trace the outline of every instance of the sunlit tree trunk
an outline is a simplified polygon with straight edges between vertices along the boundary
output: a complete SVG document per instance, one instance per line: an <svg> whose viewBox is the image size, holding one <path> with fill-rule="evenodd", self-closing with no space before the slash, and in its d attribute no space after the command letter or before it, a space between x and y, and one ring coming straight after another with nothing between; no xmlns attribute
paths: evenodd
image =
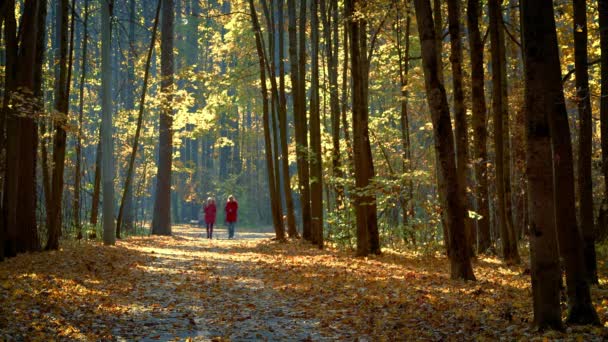
<svg viewBox="0 0 608 342"><path fill-rule="evenodd" d="M452 279L475 280L470 259L470 250L466 241L464 203L462 203L460 194L461 190L456 173L456 164L452 129L450 123L450 116L445 89L439 79L438 71L436 40L431 9L429 0L414 0L415 6L418 30L421 43L421 50L427 98L433 124L435 149L439 162L439 191L443 192L447 205L444 209L449 235L449 245L448 256L450 260L450 271Z"/></svg>
<svg viewBox="0 0 608 342"><path fill-rule="evenodd" d="M249 0L250 10L253 28L256 39L256 48L258 55L260 71L260 81L262 94L263 108L263 120L266 161L268 177L268 181L271 204L271 208L274 228L277 240L285 240L285 235L284 228L282 223L280 207L277 205L280 201L280 193L278 190L278 184L275 183L274 166L272 155L272 144L270 134L268 92L266 82L266 58L265 56L261 30L256 10L254 5L253 0Z"/></svg>
<svg viewBox="0 0 608 342"><path fill-rule="evenodd" d="M159 156L156 193L152 226L152 234L159 235L171 235L171 177L172 155L172 133L173 111L172 103L174 87L173 76L174 58L173 53L174 31L174 0L163 0L163 4L161 32L161 92L162 96L161 111L159 123Z"/></svg>
<svg viewBox="0 0 608 342"><path fill-rule="evenodd" d="M81 239L82 235L81 218L80 214L81 210L80 204L81 200L81 176L82 170L81 166L82 158L82 142L83 129L82 129L84 105L84 88L86 77L86 63L87 53L88 31L88 19L89 15L88 6L88 0L85 0L84 5L83 37L80 77L79 103L78 128L76 146L76 157L74 183L74 202L73 206L74 216L74 224L77 231L77 239Z"/></svg>
<svg viewBox="0 0 608 342"><path fill-rule="evenodd" d="M302 213L303 233L303 238L307 240L312 240L311 227L311 203L310 180L310 173L308 155L308 125L306 112L306 26L307 0L300 0L300 5L298 29L299 33L298 39L299 43L298 58L298 70L299 74L298 79L298 95L300 98L300 104L299 111L294 113L296 129L296 149L298 164L298 173L300 182Z"/></svg>
<svg viewBox="0 0 608 342"><path fill-rule="evenodd" d="M288 232L290 237L297 237L297 233L295 215L293 196L291 188L291 179L289 169L288 147L287 110L287 102L285 88L284 33L284 0L278 0L278 39L279 73L279 104L280 102L279 115L280 143L282 152L281 163L283 176L283 191L286 202L286 211Z"/></svg>
<svg viewBox="0 0 608 342"><path fill-rule="evenodd" d="M600 39L601 60L600 64L601 84L600 112L601 132L602 167L602 171L604 180L604 196L600 213L604 213L605 216L608 215L608 0L598 0L599 15ZM600 218L598 236L601 239L605 239L608 235L608 218Z"/></svg>
<svg viewBox="0 0 608 342"><path fill-rule="evenodd" d="M310 114L310 142L311 146L310 161L310 167L311 213L311 222L312 242L323 249L323 185L322 164L321 141L320 107L319 96L319 31L318 8L318 0L311 0L311 91Z"/></svg>

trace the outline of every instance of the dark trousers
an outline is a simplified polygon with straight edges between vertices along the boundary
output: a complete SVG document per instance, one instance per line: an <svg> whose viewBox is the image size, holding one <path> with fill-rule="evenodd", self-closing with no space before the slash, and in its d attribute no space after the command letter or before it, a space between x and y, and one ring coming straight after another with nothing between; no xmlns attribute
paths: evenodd
<svg viewBox="0 0 608 342"><path fill-rule="evenodd" d="M214 223L207 223L206 225L207 237L208 239L212 239L213 229L213 227Z"/></svg>

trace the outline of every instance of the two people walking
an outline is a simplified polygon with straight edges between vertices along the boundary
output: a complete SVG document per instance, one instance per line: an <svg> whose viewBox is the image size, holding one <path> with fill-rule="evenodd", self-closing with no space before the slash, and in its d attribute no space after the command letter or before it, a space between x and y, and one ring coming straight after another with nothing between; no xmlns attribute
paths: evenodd
<svg viewBox="0 0 608 342"><path fill-rule="evenodd" d="M228 227L228 235L229 239L233 239L235 231L235 225L237 220L238 204L233 195L230 195L226 203L225 208L225 220ZM206 203L203 208L205 222L206 226L207 238L212 240L213 233L213 229L216 219L217 209L214 198L209 197Z"/></svg>

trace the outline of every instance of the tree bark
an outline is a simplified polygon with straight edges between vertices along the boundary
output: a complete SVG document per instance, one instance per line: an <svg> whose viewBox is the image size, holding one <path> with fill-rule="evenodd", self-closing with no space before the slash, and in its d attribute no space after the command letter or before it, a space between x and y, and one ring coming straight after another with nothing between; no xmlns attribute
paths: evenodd
<svg viewBox="0 0 608 342"><path fill-rule="evenodd" d="M584 247L584 258L588 281L593 284L598 284L597 267L595 248L595 238L593 214L592 173L591 167L592 149L592 112L589 88L587 45L587 22L586 9L587 5L585 0L573 0L574 16L573 28L575 59L575 70L577 97L577 104L579 116L579 128L578 175L579 214Z"/></svg>
<svg viewBox="0 0 608 342"><path fill-rule="evenodd" d="M58 4L60 12L58 14L60 17L59 38L59 79L56 83L55 96L55 107L57 118L55 124L55 133L53 139L53 163L51 181L51 209L47 214L50 218L46 221L50 224L47 229L48 233L47 242L45 249L50 250L55 250L59 248L59 239L61 235L62 223L62 203L64 178L66 140L66 134L65 127L67 119L69 104L70 68L68 65L68 0L59 0Z"/></svg>
<svg viewBox="0 0 608 342"><path fill-rule="evenodd" d="M598 0L600 41L601 60L600 64L601 84L600 92L601 96L600 101L600 114L601 136L602 164L602 171L604 178L604 198L602 204L602 211L608 211L608 0ZM608 237L608 222L600 222L599 232L602 239Z"/></svg>
<svg viewBox="0 0 608 342"><path fill-rule="evenodd" d="M527 139L526 158L529 200L531 272L534 315L534 323L540 330L549 329L562 329L559 286L561 275L555 226L556 220L554 203L554 187L552 169L551 137L554 133L550 126L549 117L554 116L559 107L555 104L561 96L553 83L557 77L557 86L561 87L558 50L553 15L552 0L522 0L520 4L522 23L522 34L524 50L526 125L526 135Z"/></svg>
<svg viewBox="0 0 608 342"><path fill-rule="evenodd" d="M477 209L478 214L482 217L477 220L477 252L484 252L490 247L491 243L489 217L488 179L487 170L487 164L488 156L486 144L487 140L487 126L486 107L484 85L485 78L484 73L483 43L479 27L479 18L481 9L479 0L468 0L467 7L467 22L469 34L469 42L471 65L472 116L472 121L474 140L474 148Z"/></svg>
<svg viewBox="0 0 608 342"><path fill-rule="evenodd" d="M467 244L464 219L465 214L460 195L462 190L457 178L453 137L450 121L449 107L445 90L438 76L437 49L431 9L429 0L414 0L415 5L418 29L420 39L427 100L433 124L435 149L439 162L439 191L443 192L447 204L445 208L449 237L449 245L448 256L450 260L450 271L452 279L475 280L470 260L470 249Z"/></svg>
<svg viewBox="0 0 608 342"><path fill-rule="evenodd" d="M288 233L290 237L297 237L297 233L295 217L295 213L292 190L291 189L291 179L289 169L288 145L287 114L287 103L285 89L284 34L284 0L278 0L278 39L279 73L279 119L280 141L282 154L281 163L283 176L283 190L286 202L286 210Z"/></svg>
<svg viewBox="0 0 608 342"><path fill-rule="evenodd" d="M88 19L89 15L88 6L88 0L85 0L84 5L83 37L82 48L81 67L79 99L78 129L76 147L76 157L74 183L74 201L73 205L74 215L74 225L77 231L77 239L82 239L82 233L81 218L80 214L81 210L80 206L81 196L81 181L82 141L81 143L83 132L82 128L84 105L84 86L86 78L86 63L88 34Z"/></svg>
<svg viewBox="0 0 608 342"><path fill-rule="evenodd" d="M374 170L369 137L368 120L368 93L366 84L368 80L367 41L365 30L366 26L365 19L354 17L355 6L364 5L357 0L348 0L346 4L349 29L352 83L353 113L353 139L355 184L358 192L355 196L355 206L357 230L357 248L356 255L365 256L371 253L380 254L377 223L375 190L369 186L374 175Z"/></svg>
<svg viewBox="0 0 608 342"><path fill-rule="evenodd" d="M565 262L568 297L568 313L567 322L578 324L599 324L599 319L591 301L589 283L597 283L597 266L596 268L593 217L592 179L591 170L591 146L592 128L591 105L588 86L587 57L586 0L574 0L574 28L576 82L580 123L578 169L578 179L580 202L579 206L582 229L582 241L576 225L576 218L573 214L571 220L572 226L565 225L562 221L558 221L559 248ZM567 116L562 87L562 83L558 82L551 94L556 94L559 105L554 105L556 112L554 116L564 117L567 125ZM559 76L559 59L556 60L557 66L552 71Z"/></svg>
<svg viewBox="0 0 608 342"><path fill-rule="evenodd" d="M468 215L468 202L466 194L466 190L468 187L467 170L468 166L468 139L466 110L464 100L462 63L463 57L461 38L461 26L460 19L461 13L460 4L460 0L448 0L448 26L450 37L450 46L451 50L450 59L452 70L452 78L454 109L455 133L456 163L456 168L457 178L460 185L460 195L464 208L465 231L467 240L469 246L473 247L472 235L472 222Z"/></svg>
<svg viewBox="0 0 608 342"><path fill-rule="evenodd" d="M103 194L102 210L103 216L103 240L105 245L113 245L115 241L114 208L114 168L113 151L112 128L112 98L111 90L112 78L111 55L111 14L112 9L110 0L104 0L101 5L101 32L102 46L101 50L102 56L102 85L101 90L102 104L101 145L102 152L101 159L101 171Z"/></svg>
<svg viewBox="0 0 608 342"><path fill-rule="evenodd" d="M311 91L310 114L310 142L311 146L310 161L310 167L311 213L311 224L312 242L323 249L323 186L322 163L321 138L320 108L319 95L319 31L318 8L318 0L311 0Z"/></svg>
<svg viewBox="0 0 608 342"><path fill-rule="evenodd" d="M298 93L300 98L299 102L300 104L299 111L294 113L296 129L296 149L298 165L298 173L300 181L302 211L303 233L303 238L310 241L312 239L311 226L311 203L310 180L310 172L308 156L308 126L306 114L306 22L307 0L300 0L299 23L299 34L298 39L299 43L298 60L299 65L298 70L299 74L298 79Z"/></svg>
<svg viewBox="0 0 608 342"><path fill-rule="evenodd" d="M507 263L518 263L520 261L516 243L513 243L511 234L512 228L512 219L510 215L510 210L507 210L506 180L510 177L505 172L505 164L510 162L505 158L504 135L504 120L503 116L504 102L503 91L502 87L504 82L501 70L504 59L500 56L504 49L504 42L501 38L502 20L502 15L499 0L489 0L488 5L489 9L491 49L492 75L492 106L494 125L494 142L495 148L496 190L498 213L498 222L502 245L503 257Z"/></svg>
<svg viewBox="0 0 608 342"><path fill-rule="evenodd" d="M161 30L161 91L163 98L159 124L159 157L157 179L156 195L154 205L154 214L152 224L152 234L159 235L171 235L171 177L172 155L173 146L172 141L172 132L173 112L172 103L174 87L173 77L174 65L173 47L174 37L174 0L163 0L163 12Z"/></svg>
<svg viewBox="0 0 608 342"><path fill-rule="evenodd" d="M286 239L281 217L281 212L277 204L280 200L279 193L275 180L274 169L272 154L272 144L270 134L269 113L268 92L266 84L266 60L260 26L253 0L249 0L250 10L254 32L256 39L256 48L258 55L260 71L260 81L262 94L263 108L263 116L264 136L269 189L271 204L272 215L276 239L280 241Z"/></svg>

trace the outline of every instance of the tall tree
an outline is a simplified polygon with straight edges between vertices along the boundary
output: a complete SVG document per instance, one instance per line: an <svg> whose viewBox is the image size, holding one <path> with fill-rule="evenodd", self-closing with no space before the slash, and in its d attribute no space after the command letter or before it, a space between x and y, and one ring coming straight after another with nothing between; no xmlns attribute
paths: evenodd
<svg viewBox="0 0 608 342"><path fill-rule="evenodd" d="M101 64L102 71L101 102L102 112L101 137L101 173L103 193L102 211L103 215L103 240L105 245L113 245L115 241L114 208L114 170L112 128L112 101L111 86L112 82L111 49L112 42L111 31L111 19L113 3L112 0L102 0L101 7L101 34L102 46L101 50L102 60Z"/></svg>
<svg viewBox="0 0 608 342"><path fill-rule="evenodd" d="M300 184L302 212L303 238L307 240L312 240L311 225L311 203L310 180L310 172L308 156L308 126L306 112L306 26L307 0L300 0L300 4L298 28L299 33L298 38L298 93L300 107L294 108L294 120L296 144L296 151L298 167L298 176Z"/></svg>
<svg viewBox="0 0 608 342"><path fill-rule="evenodd" d="M410 120L408 112L408 98L409 94L408 89L410 62L410 47L411 15L409 1L406 5L405 38L402 38L402 30L400 12L399 10L397 14L397 44L396 44L399 61L399 75L401 91L400 125L401 131L401 140L403 147L402 164L404 173L412 173L412 159L410 135ZM402 213L404 226L406 226L408 221L409 215L412 215L414 211L413 206L413 177L410 177L407 183L407 198L401 201ZM402 39L406 39L403 45Z"/></svg>
<svg viewBox="0 0 608 342"><path fill-rule="evenodd" d="M498 216L503 253L503 258L509 263L517 263L520 261L510 213L506 206L511 202L507 200L506 183L510 177L506 172L505 165L510 162L505 156L504 113L504 102L503 83L504 83L502 70L504 61L502 55L504 52L504 39L501 32L502 28L502 14L499 0L488 0L490 28L492 73L492 106L494 125L495 164L496 176L496 191L498 212Z"/></svg>
<svg viewBox="0 0 608 342"><path fill-rule="evenodd" d="M270 134L268 92L266 82L266 59L261 30L256 10L254 5L253 0L249 0L250 10L252 20L252 24L256 40L256 48L258 55L260 70L260 79L263 107L263 123L266 160L271 207L273 221L276 237L279 241L284 239L284 228L280 217L281 213L278 204L280 200L278 186L275 182L274 167L274 162L272 156L272 144Z"/></svg>
<svg viewBox="0 0 608 342"><path fill-rule="evenodd" d="M460 185L460 191L461 201L465 207L465 222L467 239L472 247L471 235L472 223L467 214L468 208L466 192L467 185L468 151L468 140L466 110L464 100L462 62L463 58L461 38L461 28L460 17L461 13L460 4L460 0L448 0L448 28L450 36L450 57L452 73L455 130L456 166L457 178Z"/></svg>
<svg viewBox="0 0 608 342"><path fill-rule="evenodd" d="M162 98L161 111L159 123L159 155L156 188L152 226L152 234L161 235L171 235L171 178L172 156L172 133L173 111L172 103L174 87L173 76L173 70L174 14L174 0L163 0L163 4L161 32L161 88Z"/></svg>
<svg viewBox="0 0 608 342"><path fill-rule="evenodd" d="M88 0L85 0L83 8L84 14L83 29L81 66L80 73L79 107L78 120L78 128L76 146L76 157L74 183L74 201L73 205L74 217L74 225L77 231L77 238L82 239L81 215L81 205L80 207L81 198L82 148L83 123L84 105L84 92L87 68L86 67L88 32L88 21L89 15L88 4Z"/></svg>
<svg viewBox="0 0 608 342"><path fill-rule="evenodd" d="M21 18L20 34L17 35L15 14L15 1L6 2L5 31L7 72L5 82L5 100L2 114L6 116L7 141L6 146L6 167L3 204L3 224L0 243L0 260L5 256L13 256L17 253L39 249L36 219L36 177L37 128L36 112L39 108L36 97L41 65L36 45L40 42L39 27L39 20L47 11L40 8L40 1L28 0L23 3L23 14Z"/></svg>
<svg viewBox="0 0 608 342"><path fill-rule="evenodd" d="M469 46L471 65L472 118L474 149L477 210L481 218L477 220L477 250L484 253L491 245L489 217L490 217L488 192L487 160L488 156L486 144L487 138L487 126L486 107L484 85L485 78L484 74L483 53L483 44L479 26L479 17L481 13L480 0L468 0L467 7L467 22L469 34Z"/></svg>
<svg viewBox="0 0 608 342"><path fill-rule="evenodd" d="M593 212L592 175L591 168L592 146L592 112L589 85L587 46L587 0L573 0L574 18L573 26L575 61L575 70L577 97L577 102L579 117L579 126L578 176L579 214L584 246L585 265L588 279L592 284L598 284L596 255L595 250L595 240Z"/></svg>
<svg viewBox="0 0 608 342"><path fill-rule="evenodd" d="M53 163L51 181L50 207L47 213L48 217L47 222L49 225L47 228L48 233L46 249L58 249L62 226L62 203L64 179L65 158L66 146L66 133L65 129L66 125L69 106L69 94L71 67L68 64L68 11L69 5L68 0L60 0L57 2L58 10L57 14L59 25L59 77L55 84L55 101L54 108L56 112L56 119L54 125L55 129L55 133L53 137Z"/></svg>
<svg viewBox="0 0 608 342"><path fill-rule="evenodd" d="M447 205L444 209L449 235L449 245L448 256L450 260L450 271L452 279L475 280L470 259L470 250L467 245L464 220L465 216L464 205L461 201L462 184L458 182L454 152L453 134L450 122L450 116L445 89L439 78L438 69L437 47L430 2L429 0L414 0L418 30L420 39L427 100L431 115L433 126L435 149L439 163L439 191L443 192Z"/></svg>
<svg viewBox="0 0 608 342"><path fill-rule="evenodd" d="M561 274L560 270L555 225L554 189L552 169L551 133L549 118L557 109L556 103L560 96L555 89L548 89L551 81L549 77L555 81L556 69L559 83L559 60L553 14L553 5L551 0L521 0L520 5L521 11L524 64L526 88L525 93L526 127L526 136L527 140L526 157L530 214L530 240L531 270L534 318L534 322L539 329L562 329L559 289Z"/></svg>
<svg viewBox="0 0 608 342"><path fill-rule="evenodd" d="M283 180L283 191L286 203L286 211L288 232L291 237L295 237L299 234L297 234L293 196L291 188L291 179L289 170L288 143L287 116L287 102L285 88L285 76L284 45L285 41L284 36L284 0L277 0L278 12L278 51L279 73L279 121L280 141L282 154L281 161Z"/></svg>
<svg viewBox="0 0 608 342"><path fill-rule="evenodd" d="M375 174L370 144L368 124L369 118L367 93L368 70L366 24L365 18L355 14L364 4L358 0L347 0L346 9L350 42L351 69L352 79L352 93L353 141L355 182L357 189L355 200L356 221L357 229L357 255L364 256L370 253L377 254L381 253L378 238L378 230L376 208L376 197L372 189L370 189L371 181Z"/></svg>
<svg viewBox="0 0 608 342"><path fill-rule="evenodd" d="M311 151L310 155L311 197L311 220L312 242L322 248L323 246L323 181L322 168L321 133L319 90L319 33L318 4L319 0L311 0L311 90L310 113L310 137Z"/></svg>
<svg viewBox="0 0 608 342"><path fill-rule="evenodd" d="M601 132L602 167L602 170L604 178L604 200L603 202L604 210L608 210L608 0L598 0L599 16L601 62L600 66L601 82L600 114ZM600 227L602 232L605 237L608 232L608 227Z"/></svg>

